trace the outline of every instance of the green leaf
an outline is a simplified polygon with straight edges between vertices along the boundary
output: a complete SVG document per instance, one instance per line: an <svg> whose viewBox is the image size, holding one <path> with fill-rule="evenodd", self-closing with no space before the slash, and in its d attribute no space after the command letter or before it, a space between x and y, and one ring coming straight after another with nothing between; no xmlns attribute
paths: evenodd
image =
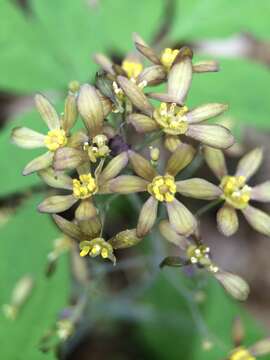
<svg viewBox="0 0 270 360"><path fill-rule="evenodd" d="M9 222L5 227L1 229L1 235L0 250L3 255L0 265L0 279L2 286L0 297L1 306L9 302L11 293L17 281L27 274L32 275L35 281L35 286L29 298L24 305L16 320L12 321L5 318L3 314L1 315L2 331L0 332L1 356L5 359L27 360L52 359L56 358L52 353L45 355L40 353L37 347L40 339L48 329L52 326L56 319L59 310L67 305L67 300L69 287L68 282L67 258L63 256L53 277L49 279L45 278L44 270L48 253L52 248L52 242L57 236L57 232L49 217L38 214L35 210L37 203L41 199L31 199Z"/></svg>

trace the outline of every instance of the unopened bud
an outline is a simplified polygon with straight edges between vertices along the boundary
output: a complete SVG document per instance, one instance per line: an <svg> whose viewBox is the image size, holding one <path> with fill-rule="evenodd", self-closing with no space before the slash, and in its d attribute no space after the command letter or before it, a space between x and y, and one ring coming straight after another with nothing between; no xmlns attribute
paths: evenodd
<svg viewBox="0 0 270 360"><path fill-rule="evenodd" d="M159 160L160 152L159 148L150 146L149 148L150 150L150 155L151 159L153 162L157 162Z"/></svg>

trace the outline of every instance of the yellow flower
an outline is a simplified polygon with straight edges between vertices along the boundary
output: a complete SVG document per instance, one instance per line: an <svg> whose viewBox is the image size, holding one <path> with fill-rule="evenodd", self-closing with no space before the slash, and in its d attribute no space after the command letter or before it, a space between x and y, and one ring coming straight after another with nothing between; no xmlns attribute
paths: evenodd
<svg viewBox="0 0 270 360"><path fill-rule="evenodd" d="M46 145L49 150L54 152L55 151L61 147L65 146L67 143L67 137L65 131L62 129L53 129L55 130L50 130L44 140L45 145Z"/></svg>
<svg viewBox="0 0 270 360"><path fill-rule="evenodd" d="M256 360L256 358L250 354L250 352L245 348L241 346L233 350L233 351L230 355L229 360Z"/></svg>
<svg viewBox="0 0 270 360"><path fill-rule="evenodd" d="M251 188L247 185L246 184L246 178L243 176L224 176L221 181L220 185L223 190L223 194L222 196L226 201L226 202L234 207L234 208L239 209L243 209L248 206L249 201L251 196Z"/></svg>
<svg viewBox="0 0 270 360"><path fill-rule="evenodd" d="M188 111L188 107L184 106L181 107L176 105L175 103L169 104L162 102L159 107L160 108L155 109L154 114L154 118L166 134L176 135L185 134L188 129L188 124L187 119L185 115Z"/></svg>
<svg viewBox="0 0 270 360"><path fill-rule="evenodd" d="M129 79L137 79L138 75L139 76L143 69L143 65L139 62L131 61L127 59L125 59L122 63L122 68L126 73Z"/></svg>
<svg viewBox="0 0 270 360"><path fill-rule="evenodd" d="M88 241L82 241L80 244L80 250L81 248L80 256L84 257L84 256L88 255L92 257L96 257L100 255L103 259L109 259L115 263L116 259L113 253L113 248L111 244L107 242L103 239L103 238L99 237Z"/></svg>
<svg viewBox="0 0 270 360"><path fill-rule="evenodd" d="M179 50L177 49L165 48L162 53L160 59L161 62L164 67L168 70L170 69L175 59L179 52Z"/></svg>
<svg viewBox="0 0 270 360"><path fill-rule="evenodd" d="M176 185L174 179L174 177L170 175L166 175L162 176L156 176L148 186L148 192L155 197L158 201L162 201L171 202L174 200L176 191Z"/></svg>
<svg viewBox="0 0 270 360"><path fill-rule="evenodd" d="M89 173L90 174L83 174L79 176L79 179L73 179L73 196L79 199L85 199L90 197L98 191L98 188L97 183L94 177Z"/></svg>

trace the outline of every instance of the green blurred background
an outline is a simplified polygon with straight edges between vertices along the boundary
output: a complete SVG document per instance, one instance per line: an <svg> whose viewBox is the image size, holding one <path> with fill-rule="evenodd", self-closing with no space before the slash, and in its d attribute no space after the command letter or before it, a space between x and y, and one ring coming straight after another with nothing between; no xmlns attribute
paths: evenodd
<svg viewBox="0 0 270 360"><path fill-rule="evenodd" d="M60 110L69 81L76 79L81 82L93 81L97 67L92 60L94 52L102 52L119 59L132 49L132 33L137 32L149 42L164 36L167 45L189 44L195 49L197 59L215 58L221 63L221 70L218 74L199 75L195 78L189 98L189 105L198 105L205 102L224 102L230 104L230 114L238 123L266 133L270 127L269 73L270 49L269 0L171 0L28 0L22 1L0 0L0 125L1 171L0 204L3 214L0 236L1 261L0 266L0 304L8 303L15 284L24 274L34 274L35 286L30 298L16 320L12 322L0 314L0 358L8 360L24 360L55 359L53 352L42 354L37 348L39 340L55 321L59 311L69 303L72 288L68 255L62 257L54 275L48 280L44 274L47 254L52 248L53 241L59 234L48 216L39 214L35 209L42 197L37 194L22 202L6 222L4 212L7 204L15 202L33 185L40 184L37 176L22 177L21 170L25 165L36 153L19 149L9 143L10 130L17 125L43 130L42 123L33 107L32 95L38 92L46 93ZM100 313L87 336L81 336L65 349L66 359L188 359L192 360L221 359L231 348L231 327L234 315L243 316L247 332L246 343L251 344L267 334L267 320L263 326L244 308L229 299L215 282L208 281L204 290L204 300L200 304L193 295L200 292L200 283L190 279L186 280L177 270L159 271L156 265L147 267L148 283L133 294L102 298ZM255 303L257 310L263 297L269 300L269 289L262 280L260 294L252 297L250 306ZM258 267L259 259L254 256L240 271L245 275L249 267ZM267 307L264 303L260 318L268 317ZM259 239L257 243L263 246L267 243ZM149 258L143 264L148 266ZM267 144L267 134L263 141Z"/></svg>

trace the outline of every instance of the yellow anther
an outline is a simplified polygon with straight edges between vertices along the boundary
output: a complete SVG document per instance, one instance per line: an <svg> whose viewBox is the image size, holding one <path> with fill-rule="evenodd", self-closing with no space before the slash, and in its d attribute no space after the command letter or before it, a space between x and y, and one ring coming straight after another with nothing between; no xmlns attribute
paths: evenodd
<svg viewBox="0 0 270 360"><path fill-rule="evenodd" d="M246 184L246 180L244 176L224 176L222 179L221 183L221 187L223 191L223 195L222 196L226 201L228 203L237 209L243 209L248 205L250 198L251 192L251 188L247 185Z"/></svg>
<svg viewBox="0 0 270 360"><path fill-rule="evenodd" d="M234 349L230 355L229 360L256 360L256 358L251 354L250 353L246 348L242 347L237 347L239 348Z"/></svg>
<svg viewBox="0 0 270 360"><path fill-rule="evenodd" d="M174 179L174 177L170 175L165 175L163 176L156 176L153 180L148 186L148 192L155 197L158 201L162 201L171 202L174 200L176 191L176 187Z"/></svg>
<svg viewBox="0 0 270 360"><path fill-rule="evenodd" d="M98 189L96 181L92 176L91 174L85 174L79 176L79 179L73 179L73 195L77 198L81 199L85 199L90 197L95 193L96 193Z"/></svg>
<svg viewBox="0 0 270 360"><path fill-rule="evenodd" d="M175 103L169 104L162 102L159 107L160 108L155 109L154 114L154 118L166 134L176 135L185 134L188 129L188 124L186 116L188 109L185 105L181 107L176 105Z"/></svg>
<svg viewBox="0 0 270 360"><path fill-rule="evenodd" d="M115 263L115 257L113 253L113 248L111 244L107 242L102 238L95 238L95 239L88 241L82 241L80 244L80 248L81 250L80 255L83 256L89 254L89 256L94 257L101 255L102 259L109 259Z"/></svg>
<svg viewBox="0 0 270 360"><path fill-rule="evenodd" d="M99 244L95 244L92 248L90 252L91 257L92 256L96 256L100 254L102 248L101 247Z"/></svg>
<svg viewBox="0 0 270 360"><path fill-rule="evenodd" d="M126 73L129 79L137 79L138 75L139 76L143 69L143 65L141 63L133 61L128 60L124 60L122 63L122 68Z"/></svg>
<svg viewBox="0 0 270 360"><path fill-rule="evenodd" d="M108 258L109 256L109 250L106 248L102 248L101 253L102 258Z"/></svg>
<svg viewBox="0 0 270 360"><path fill-rule="evenodd" d="M160 59L160 60L164 67L168 70L170 69L175 59L179 52L180 51L176 49L166 48L165 48L162 53Z"/></svg>
<svg viewBox="0 0 270 360"><path fill-rule="evenodd" d="M67 137L65 131L62 129L53 129L55 130L50 130L44 140L44 142L46 146L49 150L53 152L57 150L57 149L66 145L67 143Z"/></svg>

